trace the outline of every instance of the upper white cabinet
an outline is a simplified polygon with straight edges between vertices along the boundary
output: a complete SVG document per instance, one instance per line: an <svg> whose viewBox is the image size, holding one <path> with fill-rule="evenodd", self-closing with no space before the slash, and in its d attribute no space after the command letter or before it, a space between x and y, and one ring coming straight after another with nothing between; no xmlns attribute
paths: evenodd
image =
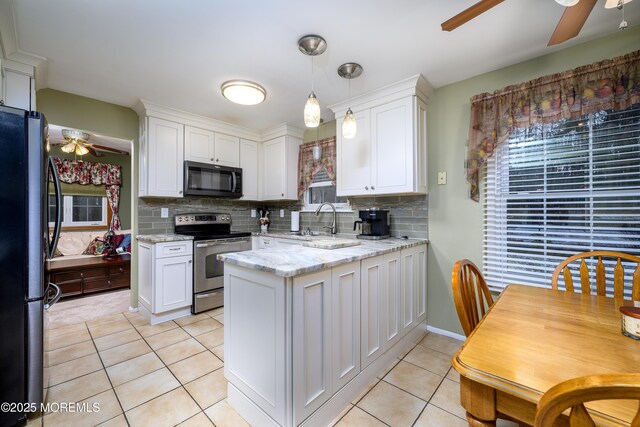
<svg viewBox="0 0 640 427"><path fill-rule="evenodd" d="M353 100L330 107L337 116L337 192L339 196L401 194L406 193L427 193L427 151L426 128L426 93L429 89L428 83L419 75L398 83L364 95ZM343 139L341 131L343 119L348 104L352 106L357 123L357 133L354 139Z"/></svg>
<svg viewBox="0 0 640 427"><path fill-rule="evenodd" d="M258 200L259 167L259 146L258 142L241 139L240 142L240 166L243 172L242 180L243 190L243 195L242 200Z"/></svg>
<svg viewBox="0 0 640 427"><path fill-rule="evenodd" d="M139 196L178 197L183 197L184 125L175 122L153 117L146 117L142 126L140 141L140 158L139 177L140 183Z"/></svg>
<svg viewBox="0 0 640 427"><path fill-rule="evenodd" d="M33 67L11 61L6 60L2 63L1 72L2 76L0 79L0 99L5 105L26 110L36 110L35 84Z"/></svg>
<svg viewBox="0 0 640 427"><path fill-rule="evenodd" d="M214 163L215 156L214 139L214 132L189 126L185 126L184 145L184 160L205 163Z"/></svg>
<svg viewBox="0 0 640 427"><path fill-rule="evenodd" d="M134 107L140 118L139 157L139 195L145 197L183 197L184 161L189 161L243 168L243 200L297 200L297 163L299 146L302 139L302 131L284 124L259 132L200 116L165 107L142 100Z"/></svg>
<svg viewBox="0 0 640 427"><path fill-rule="evenodd" d="M233 167L240 167L240 138L189 126L185 126L185 160L211 164L216 164Z"/></svg>
<svg viewBox="0 0 640 427"><path fill-rule="evenodd" d="M240 138L233 136L217 133L215 133L214 163L217 164L232 167L240 167Z"/></svg>
<svg viewBox="0 0 640 427"><path fill-rule="evenodd" d="M297 163L299 146L301 139L290 136L282 136L265 142L262 144L262 166L261 171L262 195L261 200L297 200Z"/></svg>

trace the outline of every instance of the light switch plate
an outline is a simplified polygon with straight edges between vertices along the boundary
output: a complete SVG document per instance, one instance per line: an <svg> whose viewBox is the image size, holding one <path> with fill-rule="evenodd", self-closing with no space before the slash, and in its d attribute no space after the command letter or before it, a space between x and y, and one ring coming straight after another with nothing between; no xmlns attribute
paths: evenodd
<svg viewBox="0 0 640 427"><path fill-rule="evenodd" d="M438 172L437 175L437 181L438 185L445 185L447 182L447 173L443 171L444 172Z"/></svg>
<svg viewBox="0 0 640 427"><path fill-rule="evenodd" d="M256 218L257 212L256 214L256 209L251 209L251 210L250 214L251 218Z"/></svg>
<svg viewBox="0 0 640 427"><path fill-rule="evenodd" d="M161 208L161 218L168 218L169 214L169 212L168 208Z"/></svg>
<svg viewBox="0 0 640 427"><path fill-rule="evenodd" d="M280 209L280 217L283 218L284 216L284 209Z"/></svg>

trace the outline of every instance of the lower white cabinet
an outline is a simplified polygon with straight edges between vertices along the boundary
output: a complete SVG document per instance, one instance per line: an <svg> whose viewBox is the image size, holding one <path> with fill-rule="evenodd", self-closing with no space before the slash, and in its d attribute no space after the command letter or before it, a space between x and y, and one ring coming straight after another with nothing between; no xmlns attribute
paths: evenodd
<svg viewBox="0 0 640 427"><path fill-rule="evenodd" d="M189 314L193 296L192 279L193 275L192 246L192 241L180 241L176 242L151 243L139 242L138 246L139 254L139 303L142 315L153 325Z"/></svg>
<svg viewBox="0 0 640 427"><path fill-rule="evenodd" d="M401 278L402 289L401 294L401 312L402 316L401 323L402 336L426 318L426 245L421 245L401 250L401 267L402 271Z"/></svg>

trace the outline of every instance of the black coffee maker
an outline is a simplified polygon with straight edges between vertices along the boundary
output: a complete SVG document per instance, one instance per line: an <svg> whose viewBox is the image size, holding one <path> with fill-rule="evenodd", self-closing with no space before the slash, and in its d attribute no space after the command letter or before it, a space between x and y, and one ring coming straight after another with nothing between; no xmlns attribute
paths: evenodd
<svg viewBox="0 0 640 427"><path fill-rule="evenodd" d="M359 217L360 219L354 222L354 231L358 230L359 232L356 238L374 240L388 238L390 234L390 229L389 225L390 221L389 210L381 210L378 208L370 208L368 209L359 211Z"/></svg>

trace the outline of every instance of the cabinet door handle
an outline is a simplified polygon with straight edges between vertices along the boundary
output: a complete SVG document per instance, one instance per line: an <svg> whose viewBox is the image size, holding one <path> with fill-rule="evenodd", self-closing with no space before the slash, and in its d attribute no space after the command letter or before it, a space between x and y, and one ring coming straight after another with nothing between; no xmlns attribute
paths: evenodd
<svg viewBox="0 0 640 427"><path fill-rule="evenodd" d="M214 160L217 162L219 162L219 159L217 158Z"/></svg>
<svg viewBox="0 0 640 427"><path fill-rule="evenodd" d="M80 273L80 277L84 277L84 274L82 273Z"/></svg>
<svg viewBox="0 0 640 427"><path fill-rule="evenodd" d="M367 186L365 186L365 190L369 190L369 187Z"/></svg>
<svg viewBox="0 0 640 427"><path fill-rule="evenodd" d="M371 190L375 190L375 187L373 186L371 186Z"/></svg>
<svg viewBox="0 0 640 427"><path fill-rule="evenodd" d="M121 266L119 269L120 272L124 272L124 270Z"/></svg>
<svg viewBox="0 0 640 427"><path fill-rule="evenodd" d="M191 264L192 262L192 260L189 260L188 263Z"/></svg>
<svg viewBox="0 0 640 427"><path fill-rule="evenodd" d="M183 248L177 247L173 247L175 248L169 248L169 251L178 251L182 249Z"/></svg>
<svg viewBox="0 0 640 427"><path fill-rule="evenodd" d="M178 193L178 194L182 194L183 192L181 189Z"/></svg>
<svg viewBox="0 0 640 427"><path fill-rule="evenodd" d="M214 158L210 158L210 161L214 161Z"/></svg>
<svg viewBox="0 0 640 427"><path fill-rule="evenodd" d="M281 193L281 196L284 197L284 193Z"/></svg>

